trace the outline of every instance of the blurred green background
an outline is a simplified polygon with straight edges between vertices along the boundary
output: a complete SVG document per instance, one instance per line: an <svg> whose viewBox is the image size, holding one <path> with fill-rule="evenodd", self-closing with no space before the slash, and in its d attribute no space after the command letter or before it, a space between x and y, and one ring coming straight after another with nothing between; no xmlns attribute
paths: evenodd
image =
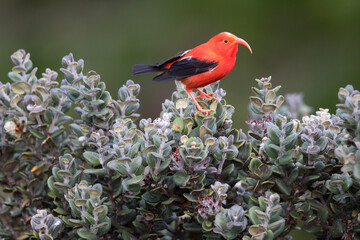
<svg viewBox="0 0 360 240"><path fill-rule="evenodd" d="M151 81L152 75L131 76L132 65L138 63L157 63L183 50L189 49L208 40L212 36L223 31L229 31L246 40L252 47L255 54L251 55L245 47L240 46L236 65L234 69L220 84L227 92L226 100L236 108L234 127L245 128L244 122L248 119L247 106L251 88L256 83L253 79L271 75L273 84L282 86L280 93L304 92L306 103L317 109L321 107L335 111L338 88L352 83L356 89L360 88L360 0L292 1L258 1L254 0L240 1L213 0L199 1L140 0L136 1L64 1L34 0L30 1L2 0L0 4L0 82L8 82L7 73L12 66L10 55L19 48L23 48L31 54L35 66L42 72L48 67L59 72L62 57L72 51L76 59L84 58L86 71L95 70L101 75L113 97L117 97L117 90L129 78L141 84L142 89L139 97L141 101L140 113L143 118L156 118L161 110L161 103L170 96L175 87L173 82L160 83ZM294 239L304 239L305 235L299 235Z"/></svg>

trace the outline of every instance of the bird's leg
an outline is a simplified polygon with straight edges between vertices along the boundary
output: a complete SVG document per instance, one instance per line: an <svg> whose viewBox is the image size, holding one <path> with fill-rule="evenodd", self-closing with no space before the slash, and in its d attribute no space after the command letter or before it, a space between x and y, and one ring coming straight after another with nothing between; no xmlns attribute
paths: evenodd
<svg viewBox="0 0 360 240"><path fill-rule="evenodd" d="M198 112L195 113L196 116L199 112L201 112L207 115L208 114L212 111L215 112L215 110L214 109L206 110L202 108L201 107L198 102L197 102L195 98L192 94L192 90L194 90L190 88L186 88L186 90L194 102L197 108L198 108Z"/></svg>
<svg viewBox="0 0 360 240"><path fill-rule="evenodd" d="M213 98L214 93L211 93L207 94L198 88L195 89L200 93L200 95L195 97L195 99L201 98L202 97L211 98L217 101L217 100L214 96Z"/></svg>

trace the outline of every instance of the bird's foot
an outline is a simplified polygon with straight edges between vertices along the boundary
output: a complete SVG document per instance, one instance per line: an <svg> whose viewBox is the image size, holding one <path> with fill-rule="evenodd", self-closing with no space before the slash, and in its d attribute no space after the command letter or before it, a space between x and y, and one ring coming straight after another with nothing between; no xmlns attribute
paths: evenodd
<svg viewBox="0 0 360 240"><path fill-rule="evenodd" d="M201 98L205 97L203 98L211 98L217 101L217 100L214 96L213 98L214 93L211 93L207 94L203 92L201 93L200 94L200 95L195 97L195 99Z"/></svg>
<svg viewBox="0 0 360 240"><path fill-rule="evenodd" d="M201 112L202 113L205 115L208 115L212 112L217 112L213 109L206 110L204 109L198 109L198 111L193 115L195 116Z"/></svg>

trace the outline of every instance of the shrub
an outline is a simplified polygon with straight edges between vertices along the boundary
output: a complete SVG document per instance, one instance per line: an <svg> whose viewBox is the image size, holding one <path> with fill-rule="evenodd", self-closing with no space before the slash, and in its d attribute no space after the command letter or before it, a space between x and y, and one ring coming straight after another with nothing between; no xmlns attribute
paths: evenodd
<svg viewBox="0 0 360 240"><path fill-rule="evenodd" d="M222 239L291 239L289 234L292 229L300 227L305 231L314 234L320 239L360 239L360 93L350 85L340 89L336 114L331 114L324 108L309 116L311 109L303 103L301 95L278 96L279 86L273 88L269 78L256 79L258 87L251 88L255 96L250 97L249 132L232 128L233 107L224 100L225 92L218 83L205 87L205 92L214 92L217 99L198 99L203 108L216 109L215 113L194 115L197 109L179 82L170 100L165 101L159 119L138 119L140 86L129 79L119 90L117 98L112 98L96 72L83 73L84 60L75 61L71 53L62 59L64 79L57 81L58 73L48 68L39 79L28 54L19 50L11 56L14 66L8 76L13 83L0 84L1 165L0 186L0 237L6 239L55 239Z"/></svg>

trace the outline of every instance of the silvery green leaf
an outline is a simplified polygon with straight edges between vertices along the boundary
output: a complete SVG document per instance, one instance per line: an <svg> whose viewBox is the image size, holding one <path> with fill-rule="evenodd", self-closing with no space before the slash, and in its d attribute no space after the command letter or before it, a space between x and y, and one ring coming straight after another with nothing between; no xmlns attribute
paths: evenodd
<svg viewBox="0 0 360 240"><path fill-rule="evenodd" d="M274 147L275 146L277 145L271 144L271 141L269 139L265 142L264 147L265 153L271 158L276 159L278 157L279 153L276 148L275 150Z"/></svg>
<svg viewBox="0 0 360 240"><path fill-rule="evenodd" d="M118 96L120 101L125 102L128 97L128 94L125 87L121 87L118 92Z"/></svg>
<svg viewBox="0 0 360 240"><path fill-rule="evenodd" d="M176 185L181 186L185 186L189 180L190 178L190 176L184 171L177 171L173 176L173 180Z"/></svg>
<svg viewBox="0 0 360 240"><path fill-rule="evenodd" d="M270 124L267 129L267 134L269 138L272 142L273 143L277 145L279 145L280 141L280 137L282 134L278 127L276 125L272 124Z"/></svg>
<svg viewBox="0 0 360 240"><path fill-rule="evenodd" d="M278 107L274 104L266 103L264 103L261 107L260 111L263 113L273 113L277 108Z"/></svg>
<svg viewBox="0 0 360 240"><path fill-rule="evenodd" d="M322 136L316 143L317 146L319 147L320 151L324 150L324 149L326 146L328 141L327 141L326 137Z"/></svg>
<svg viewBox="0 0 360 240"><path fill-rule="evenodd" d="M294 168L290 173L290 174L287 180L287 183L290 185L298 178L299 174L299 170L298 168Z"/></svg>
<svg viewBox="0 0 360 240"><path fill-rule="evenodd" d="M263 114L260 110L261 109L256 108L255 105L251 104L250 107L250 111L256 114L260 114L258 115Z"/></svg>
<svg viewBox="0 0 360 240"><path fill-rule="evenodd" d="M105 107L109 104L111 103L111 96L109 92L107 91L106 91L102 94L101 99L103 102L104 103L100 106L98 107Z"/></svg>
<svg viewBox="0 0 360 240"><path fill-rule="evenodd" d="M260 224L264 222L258 218L256 214L256 211L261 211L259 207L258 206L254 206L250 208L249 211L249 217L252 223L255 224Z"/></svg>
<svg viewBox="0 0 360 240"><path fill-rule="evenodd" d="M10 72L9 71L8 76L11 80L15 82L22 81L22 77L19 73L15 72Z"/></svg>
<svg viewBox="0 0 360 240"><path fill-rule="evenodd" d="M69 225L72 226L81 227L86 225L86 223L81 220L75 219L69 219L67 220Z"/></svg>
<svg viewBox="0 0 360 240"><path fill-rule="evenodd" d="M56 173L60 176L65 177L71 177L74 175L68 170L60 170Z"/></svg>
<svg viewBox="0 0 360 240"><path fill-rule="evenodd" d="M109 113L109 110L105 108L95 113L90 113L93 114L98 117L101 117Z"/></svg>
<svg viewBox="0 0 360 240"><path fill-rule="evenodd" d="M73 217L77 217L75 216L79 217L81 216L81 212L79 208L75 205L75 201L73 199L69 199L68 202L70 206L72 215Z"/></svg>
<svg viewBox="0 0 360 240"><path fill-rule="evenodd" d="M90 190L94 190L98 192L99 195L101 195L103 191L103 186L102 188L103 185L99 183L97 183L93 185Z"/></svg>
<svg viewBox="0 0 360 240"><path fill-rule="evenodd" d="M56 122L57 125L64 125L64 124L69 122L69 121L73 120L73 118L69 116L65 115L64 116L60 116Z"/></svg>
<svg viewBox="0 0 360 240"><path fill-rule="evenodd" d="M151 153L147 154L147 162L149 166L152 170L155 170L155 166L157 161L160 161L156 158L158 157L155 157L153 153L155 152L149 152Z"/></svg>
<svg viewBox="0 0 360 240"><path fill-rule="evenodd" d="M33 65L31 60L25 61L25 64L24 65L27 71L29 71L32 67Z"/></svg>
<svg viewBox="0 0 360 240"><path fill-rule="evenodd" d="M321 161L316 161L314 164L315 169L314 172L315 173L320 173L324 170L325 166L325 163Z"/></svg>
<svg viewBox="0 0 360 240"><path fill-rule="evenodd" d="M289 149L292 148L296 142L296 140L298 136L296 133L297 132L294 132L292 133L288 136L281 142L282 146L286 146L288 150ZM287 146L288 145L290 146Z"/></svg>
<svg viewBox="0 0 360 240"><path fill-rule="evenodd" d="M93 166L98 166L100 163L99 158L99 154L95 152L87 151L83 153L84 158L88 161L87 162Z"/></svg>
<svg viewBox="0 0 360 240"><path fill-rule="evenodd" d="M40 132L35 130L36 129L30 128L27 130L35 137L41 140L44 140L45 138L45 136L41 133Z"/></svg>
<svg viewBox="0 0 360 240"><path fill-rule="evenodd" d="M260 210L256 210L254 211L255 213L257 218L263 221L264 221L268 222L269 220L269 219L268 215L264 212Z"/></svg>
<svg viewBox="0 0 360 240"><path fill-rule="evenodd" d="M34 67L30 74L28 74L28 76L27 81L30 82L35 78L36 73L38 69L36 66L35 69Z"/></svg>
<svg viewBox="0 0 360 240"><path fill-rule="evenodd" d="M252 87L251 86L251 90L257 95L261 95L262 93L258 88Z"/></svg>
<svg viewBox="0 0 360 240"><path fill-rule="evenodd" d="M51 134L50 137L53 139L61 135L65 130L65 128L60 128L58 129Z"/></svg>
<svg viewBox="0 0 360 240"><path fill-rule="evenodd" d="M159 173L165 170L166 169L168 169L168 167L171 161L171 158L167 158L164 162L163 161L158 169L158 171Z"/></svg>
<svg viewBox="0 0 360 240"><path fill-rule="evenodd" d="M360 150L357 150L356 153L356 162L353 167L353 173L355 178L359 180L360 178Z"/></svg>
<svg viewBox="0 0 360 240"><path fill-rule="evenodd" d="M270 224L269 224L267 228L272 230L278 227L284 223L286 221L283 219L281 219L277 221Z"/></svg>
<svg viewBox="0 0 360 240"><path fill-rule="evenodd" d="M290 163L292 163L292 157L295 151L294 149L292 150L287 151L284 155L279 158L279 160L278 160L280 165L286 165Z"/></svg>
<svg viewBox="0 0 360 240"><path fill-rule="evenodd" d="M198 201L197 197L188 193L184 193L183 196L188 200L192 202L197 202Z"/></svg>
<svg viewBox="0 0 360 240"><path fill-rule="evenodd" d="M73 133L78 137L80 137L84 135L84 132L82 130L80 125L73 123L72 122L69 126L70 130L71 128L72 133Z"/></svg>
<svg viewBox="0 0 360 240"><path fill-rule="evenodd" d="M12 69L13 72L19 73L23 73L27 72L27 69L21 66L14 66Z"/></svg>
<svg viewBox="0 0 360 240"><path fill-rule="evenodd" d="M269 147L280 153L284 153L285 152L284 149L277 145L273 144L269 144Z"/></svg>
<svg viewBox="0 0 360 240"><path fill-rule="evenodd" d="M147 203L156 205L157 204L159 203L161 199L160 198L161 196L159 194L151 193L148 191L146 192L141 196L143 200L145 200Z"/></svg>
<svg viewBox="0 0 360 240"><path fill-rule="evenodd" d="M101 222L103 223L96 224L91 227L91 231L94 231L102 228L106 228L108 225L108 223L106 222Z"/></svg>
<svg viewBox="0 0 360 240"><path fill-rule="evenodd" d="M71 186L69 184L60 182L55 182L54 184L54 188L55 187L58 189L65 191L71 188Z"/></svg>
<svg viewBox="0 0 360 240"><path fill-rule="evenodd" d="M274 86L273 91L276 93L280 90L281 86L282 85L279 85L275 87ZM269 78L271 78L270 76Z"/></svg>
<svg viewBox="0 0 360 240"><path fill-rule="evenodd" d="M106 221L108 217L107 217L109 209L106 205L100 205L104 207L104 211L101 211L103 212L97 214L98 216L98 222L101 222Z"/></svg>
<svg viewBox="0 0 360 240"><path fill-rule="evenodd" d="M82 172L85 174L90 174L103 175L107 172L106 171L105 169L86 169Z"/></svg>
<svg viewBox="0 0 360 240"><path fill-rule="evenodd" d="M285 98L281 95L277 97L276 104L279 109L284 102L285 100Z"/></svg>
<svg viewBox="0 0 360 240"><path fill-rule="evenodd" d="M20 97L17 93L11 100L10 103L10 105L13 109L16 105L17 107L17 103L20 101Z"/></svg>
<svg viewBox="0 0 360 240"><path fill-rule="evenodd" d="M250 100L251 102L255 107L260 109L264 102L258 97L250 97Z"/></svg>
<svg viewBox="0 0 360 240"><path fill-rule="evenodd" d="M100 99L95 99L97 100L94 100L90 102L92 106L97 106L104 103L104 101Z"/></svg>
<svg viewBox="0 0 360 240"><path fill-rule="evenodd" d="M142 158L140 156L136 156L138 157L133 158L131 162L131 172L134 173L136 172L141 165L142 163Z"/></svg>
<svg viewBox="0 0 360 240"><path fill-rule="evenodd" d="M266 230L267 230L263 225L257 224L259 225L254 225L250 226L249 230L247 231L249 232L251 236L255 237L254 239L258 240L262 240L265 236L266 234Z"/></svg>
<svg viewBox="0 0 360 240"><path fill-rule="evenodd" d="M282 180L278 178L277 179L276 177L275 182L280 191L284 194L288 196L291 194L291 190L289 186L287 186L287 184Z"/></svg>
<svg viewBox="0 0 360 240"><path fill-rule="evenodd" d="M265 103L273 103L275 101L276 95L274 91L273 90L269 90L265 95Z"/></svg>
<svg viewBox="0 0 360 240"><path fill-rule="evenodd" d="M250 162L249 166L249 170L257 175L260 175L261 172L260 167L263 163L257 158L253 158Z"/></svg>
<svg viewBox="0 0 360 240"><path fill-rule="evenodd" d="M344 232L344 227L342 222L341 219L335 219L332 226L331 233L334 238L341 237L343 236Z"/></svg>
<svg viewBox="0 0 360 240"><path fill-rule="evenodd" d="M96 240L98 239L97 235L91 232L85 228L81 228L77 230L77 234L82 238L90 240Z"/></svg>
<svg viewBox="0 0 360 240"><path fill-rule="evenodd" d="M208 231L210 231L214 228L212 222L208 220L206 220L202 222L202 226L203 230Z"/></svg>
<svg viewBox="0 0 360 240"><path fill-rule="evenodd" d="M235 168L235 165L233 164L229 164L228 166L224 168L221 174L221 178L225 179L229 177L233 172Z"/></svg>
<svg viewBox="0 0 360 240"><path fill-rule="evenodd" d="M172 123L172 128L173 130L178 132L182 132L184 128L184 122L182 118L179 117L175 119Z"/></svg>
<svg viewBox="0 0 360 240"><path fill-rule="evenodd" d="M127 185L136 184L143 180L144 176L142 175L138 175L140 176L136 176L135 178L132 178L127 181L126 182Z"/></svg>

